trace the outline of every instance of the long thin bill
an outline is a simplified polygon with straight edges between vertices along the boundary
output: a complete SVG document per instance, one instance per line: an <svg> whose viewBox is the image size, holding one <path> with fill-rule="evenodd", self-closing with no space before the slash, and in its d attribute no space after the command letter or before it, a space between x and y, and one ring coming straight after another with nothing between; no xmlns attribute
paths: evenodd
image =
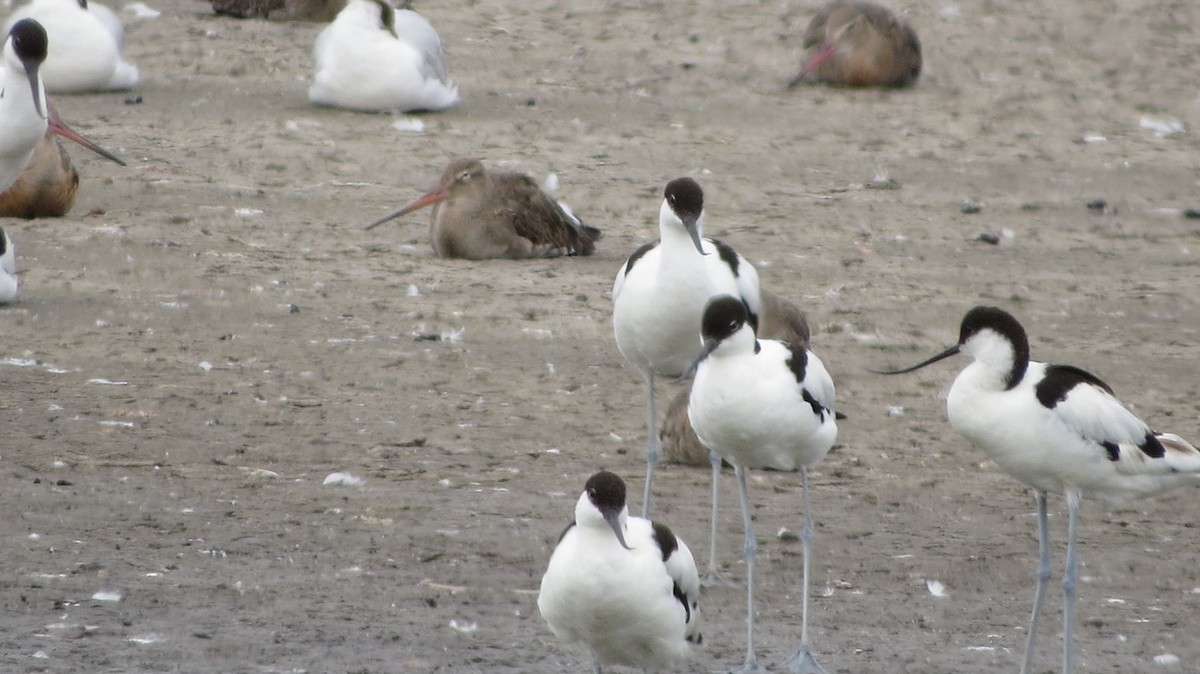
<svg viewBox="0 0 1200 674"><path fill-rule="evenodd" d="M30 84L32 92L32 96L37 114L42 118L47 118L42 99L42 94L39 85L39 71L38 64L32 63L26 64L26 71Z"/></svg>
<svg viewBox="0 0 1200 674"><path fill-rule="evenodd" d="M622 547L628 550L632 549L627 544L624 538L620 522L619 512L615 511L605 510L601 512L603 516L612 529Z"/></svg>
<svg viewBox="0 0 1200 674"><path fill-rule="evenodd" d="M703 249L702 241L699 230L698 219L688 216L683 222L685 228L689 234L698 252L702 255L706 255Z"/></svg>
<svg viewBox="0 0 1200 674"><path fill-rule="evenodd" d="M445 200L449 195L445 189L440 186L434 188L421 197L398 210L374 221L364 227L364 230L370 230L379 225L419 209Z"/></svg>
<svg viewBox="0 0 1200 674"><path fill-rule="evenodd" d="M685 372L678 378L678 381L684 381L694 376L700 363L712 353L719 344L719 340L713 339L706 339L703 344L702 350L689 366Z"/></svg>
<svg viewBox="0 0 1200 674"><path fill-rule="evenodd" d="M824 44L820 50L811 58L798 75L789 82L789 89L795 87L801 82L822 63L832 56L836 50L836 43L831 41Z"/></svg>
<svg viewBox="0 0 1200 674"><path fill-rule="evenodd" d="M874 374L889 375L902 374L912 372L949 357L960 353L960 347L956 345L939 354L916 365L903 369L883 371L884 370L868 370Z"/></svg>
<svg viewBox="0 0 1200 674"><path fill-rule="evenodd" d="M122 166L127 166L126 162L119 158L115 155L99 146L72 129L55 114L52 112L49 116L49 130L53 133L73 141L103 157L117 163Z"/></svg>

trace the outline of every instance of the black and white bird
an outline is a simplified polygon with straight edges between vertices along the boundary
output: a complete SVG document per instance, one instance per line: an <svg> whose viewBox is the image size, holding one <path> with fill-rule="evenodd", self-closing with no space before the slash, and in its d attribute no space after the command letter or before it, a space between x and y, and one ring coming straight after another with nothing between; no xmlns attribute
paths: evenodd
<svg viewBox="0 0 1200 674"><path fill-rule="evenodd" d="M4 121L0 132L0 191L6 190L15 183L32 158L35 148L42 139L48 127L48 116L44 85L40 76L40 69L48 54L48 39L44 29L36 20L24 19L16 22L6 34L3 45L3 66L0 71L0 119Z"/></svg>
<svg viewBox="0 0 1200 674"><path fill-rule="evenodd" d="M1064 597L1064 674L1074 671L1073 629L1076 588L1076 528L1078 505L1084 496L1115 502L1153 495L1176 487L1200 483L1200 452L1180 436L1155 431L1120 403L1108 385L1089 372L1067 365L1054 365L1030 360L1029 342L1024 328L1010 313L996 307L976 306L962 318L958 343L940 354L915 366L880 374L907 373L962 352L974 359L957 377L948 394L947 409L950 424L989 455L1006 472L1034 488L1039 525L1039 562L1036 590L1022 673L1031 673L1036 632L1050 570L1047 493L1064 493L1068 507L1067 556L1062 582Z"/></svg>
<svg viewBox="0 0 1200 674"><path fill-rule="evenodd" d="M16 273L15 250L11 239L6 231L0 226L0 304L10 303L17 298L20 288L20 283Z"/></svg>
<svg viewBox="0 0 1200 674"><path fill-rule="evenodd" d="M625 500L626 488L622 479L614 473L602 471L590 476L575 506L575 518L562 534L541 583L537 606L553 632L561 641L586 645L594 655L595 673L600 674L603 664L620 664L654 670L670 666L689 655L689 642L700 643L698 598L700 585L694 561L688 546L664 525L629 515Z"/></svg>
<svg viewBox="0 0 1200 674"><path fill-rule="evenodd" d="M777 341L757 339L743 301L733 296L719 296L706 305L702 328L703 346L697 362L687 414L700 441L735 467L744 520L747 575L748 629L746 661L737 672L760 672L754 648L754 566L757 547L752 527L752 513L747 487L747 469L760 468L801 472L805 521L800 535L803 559L801 643L799 649L786 663L790 671L807 674L824 673L812 652L808 638L807 617L811 544L814 531L807 470L821 460L833 446L837 435L834 383L821 360L809 350Z"/></svg>
<svg viewBox="0 0 1200 674"><path fill-rule="evenodd" d="M625 360L642 374L645 383L647 439L646 455L647 473L642 509L643 518L649 514L654 467L660 452L654 384L656 376L678 377L688 369L696 351L698 334L705 305L715 295L728 294L740 298L747 306L751 322L755 322L762 311L758 274L752 265L729 246L702 236L704 220L704 196L700 186L693 178L683 177L667 183L659 214L660 240L646 244L636 250L617 272L612 292L614 332L618 348Z"/></svg>

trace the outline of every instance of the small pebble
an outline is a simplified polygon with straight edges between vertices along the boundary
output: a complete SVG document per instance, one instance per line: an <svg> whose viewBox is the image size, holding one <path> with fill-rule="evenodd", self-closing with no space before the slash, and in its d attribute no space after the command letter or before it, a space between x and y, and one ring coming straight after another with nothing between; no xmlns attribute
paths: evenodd
<svg viewBox="0 0 1200 674"><path fill-rule="evenodd" d="M1112 214L1116 212L1115 208L1110 207L1105 199L1096 199L1088 202L1086 205L1087 209L1093 212L1101 214Z"/></svg>
<svg viewBox="0 0 1200 674"><path fill-rule="evenodd" d="M982 209L981 204L971 201L966 201L961 204L960 208L960 212L964 214L974 214L979 213Z"/></svg>
<svg viewBox="0 0 1200 674"><path fill-rule="evenodd" d="M1200 209L1190 208L1183 211L1183 216L1188 219L1200 219Z"/></svg>
<svg viewBox="0 0 1200 674"><path fill-rule="evenodd" d="M993 233L988 232L984 232L979 235L978 240L994 245L998 245L1000 241L1000 237Z"/></svg>
<svg viewBox="0 0 1200 674"><path fill-rule="evenodd" d="M124 103L128 105L138 105L143 103L143 98L140 94L136 96L124 99Z"/></svg>

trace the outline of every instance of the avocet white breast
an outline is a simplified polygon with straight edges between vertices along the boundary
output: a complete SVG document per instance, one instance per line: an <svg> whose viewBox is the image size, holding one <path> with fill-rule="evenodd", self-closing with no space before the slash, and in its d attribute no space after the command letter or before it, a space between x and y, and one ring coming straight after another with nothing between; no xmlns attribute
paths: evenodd
<svg viewBox="0 0 1200 674"><path fill-rule="evenodd" d="M622 266L616 276L612 293L614 332L618 348L625 360L643 375L646 390L647 474L642 510L643 517L649 513L653 471L660 451L654 385L656 376L679 376L687 370L694 355L704 307L712 296L728 294L741 298L749 309L752 324L756 322L762 306L757 272L751 264L724 243L702 237L704 218L703 190L695 180L684 176L667 184L659 215L660 240L640 247Z"/></svg>
<svg viewBox="0 0 1200 674"><path fill-rule="evenodd" d="M554 633L562 642L586 644L594 656L596 673L600 673L603 664L620 664L651 669L665 668L688 656L688 642L700 643L698 603L699 577L689 548L664 525L628 515L624 480L611 472L601 471L590 477L575 506L575 521L564 531L552 555L540 588L538 608Z"/></svg>
<svg viewBox="0 0 1200 674"><path fill-rule="evenodd" d="M38 72L47 55L48 43L46 33L42 26L34 20L19 20L7 31L3 46L3 68L0 72L0 114L3 124L0 128L0 190L6 190L14 184L31 159L48 126L44 86Z"/></svg>
<svg viewBox="0 0 1200 674"><path fill-rule="evenodd" d="M749 322L745 304L734 296L714 297L705 310L702 329L703 347L698 358L687 414L701 443L735 466L744 519L748 606L748 646L742 672L760 671L754 648L754 617L753 578L756 549L746 475L751 467L801 472L805 521L800 537L803 555L801 644L799 650L786 662L791 671L809 674L824 673L811 651L807 630L808 583L813 526L809 493L808 469L822 459L836 441L835 386L821 360L809 350L774 340L758 340Z"/></svg>
<svg viewBox="0 0 1200 674"><path fill-rule="evenodd" d="M0 216L21 217L29 219L40 217L54 217L66 214L73 204L80 178L67 153L54 136L61 136L74 141L110 160L124 166L125 162L77 133L61 120L53 104L46 100L48 119L46 131L19 177L11 186L0 192Z"/></svg>
<svg viewBox="0 0 1200 674"><path fill-rule="evenodd" d="M1050 569L1046 496L1048 492L1065 493L1068 509L1068 549L1063 581L1064 603L1064 674L1074 671L1073 629L1076 576L1075 534L1079 501L1086 495L1116 502L1155 494L1180 486L1200 483L1200 451L1177 435L1153 431L1114 396L1111 388L1096 376L1073 366L1047 364L1030 360L1029 342L1023 326L1009 313L996 307L977 306L962 318L958 343L937 356L912 367L882 374L907 373L961 352L974 359L956 378L948 396L947 411L951 426L983 449L1004 471L1035 488L1039 525L1039 565L1033 610L1022 673L1031 673L1037 625Z"/></svg>
<svg viewBox="0 0 1200 674"><path fill-rule="evenodd" d="M14 301L18 295L20 287L19 280L16 275L15 250L11 239L6 231L0 226L0 304L8 303Z"/></svg>
<svg viewBox="0 0 1200 674"><path fill-rule="evenodd" d="M449 81L440 38L430 23L421 15L411 10L395 10L384 0L349 0L333 22L319 34L314 45L315 75L309 90L309 98L313 103L357 110L385 112L389 111L442 110L458 103L457 87Z"/></svg>
<svg viewBox="0 0 1200 674"><path fill-rule="evenodd" d="M6 23L6 28L22 18L32 18L42 24L48 34L50 45L49 54L42 68L46 89L52 93L129 89L138 82L138 68L124 59L124 30L115 14L105 6L86 0L33 0L29 3L15 10Z"/></svg>

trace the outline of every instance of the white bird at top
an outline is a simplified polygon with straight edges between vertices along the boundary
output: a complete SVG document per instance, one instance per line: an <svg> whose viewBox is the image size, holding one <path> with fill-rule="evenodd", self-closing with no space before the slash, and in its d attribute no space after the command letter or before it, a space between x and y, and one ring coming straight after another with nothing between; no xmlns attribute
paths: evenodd
<svg viewBox="0 0 1200 674"><path fill-rule="evenodd" d="M20 19L31 18L36 20L45 28L50 44L49 52L42 69L46 90L52 93L73 93L129 89L137 83L139 74L136 66L124 59L124 30L118 17L106 6L87 0L33 0L29 3L15 10L5 23L5 33Z"/></svg>
<svg viewBox="0 0 1200 674"><path fill-rule="evenodd" d="M739 672L761 672L754 646L754 574L757 545L752 526L752 514L747 485L747 469L758 468L801 472L805 524L800 535L803 556L802 567L800 649L785 663L790 671L802 674L825 674L811 650L808 635L808 607L811 546L814 531L807 471L827 454L837 438L834 384L822 361L808 349L774 340L758 340L742 300L732 296L720 296L710 301L705 311L702 326L703 347L695 361L695 375L687 413L699 441L734 466L739 488L745 533L744 548L747 572L747 656Z"/></svg>
<svg viewBox="0 0 1200 674"><path fill-rule="evenodd" d="M700 643L698 599L700 584L694 560L686 544L664 525L629 515L625 500L626 488L621 477L603 470L590 477L575 506L575 519L560 536L541 584L537 607L557 637L567 643L583 643L593 652L596 674L608 663L655 669L671 666L688 655L690 643Z"/></svg>
<svg viewBox="0 0 1200 674"><path fill-rule="evenodd" d="M320 32L314 44L315 75L309 90L310 101L317 104L370 112L401 112L421 110L441 110L455 105L459 99L457 87L449 80L440 38L428 20L418 13L409 9L395 10L384 0L349 0L333 22Z"/></svg>
<svg viewBox="0 0 1200 674"><path fill-rule="evenodd" d="M1076 573L1076 527L1079 503L1084 496L1115 502L1152 495L1182 486L1200 484L1200 451L1176 434L1156 432L1118 401L1110 387L1096 376L1073 366L1048 364L1031 360L1028 338L1023 326L1009 313L996 307L976 306L962 318L958 343L936 356L914 366L881 374L898 374L910 372L961 352L974 359L955 379L946 401L950 425L977 445L1006 472L1034 488L1039 525L1039 562L1034 602L1021 674L1031 673L1038 623L1050 570L1047 493L1065 493L1068 510L1067 553L1063 580L1064 610L1063 673L1074 672L1073 632L1075 623Z"/></svg>
<svg viewBox="0 0 1200 674"><path fill-rule="evenodd" d="M693 178L683 177L667 183L659 213L660 240L640 246L618 270L612 291L614 333L618 348L625 360L642 374L645 383L647 440L646 452L647 474L642 506L643 518L649 514L653 473L660 451L654 384L657 376L678 377L688 370L697 348L702 315L709 299L722 293L740 297L747 307L753 325L762 311L758 274L754 267L731 247L713 239L703 238L704 212L703 190ZM714 485L719 474L720 459L713 456Z"/></svg>

